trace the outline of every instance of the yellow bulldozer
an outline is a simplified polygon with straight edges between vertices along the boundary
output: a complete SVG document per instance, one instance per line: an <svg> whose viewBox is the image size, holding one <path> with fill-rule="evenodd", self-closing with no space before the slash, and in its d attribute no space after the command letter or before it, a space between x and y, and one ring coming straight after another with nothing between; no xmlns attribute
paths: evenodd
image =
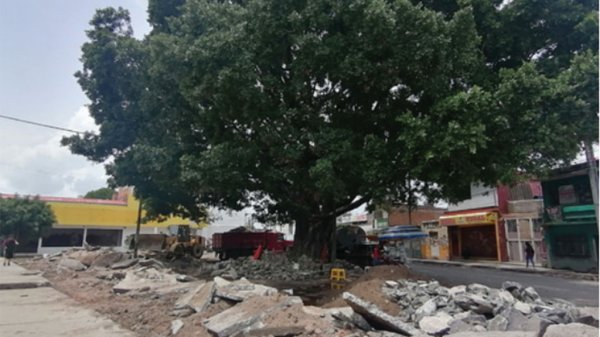
<svg viewBox="0 0 600 337"><path fill-rule="evenodd" d="M204 241L201 236L191 235L191 230L189 225L176 225L169 228L170 232L174 232L176 228L176 234L169 235L165 234L139 234L138 250L145 250L165 252L168 258L173 257L178 258L188 254L198 259L202 257L204 250ZM135 245L135 235L131 235L128 239L130 249L134 249Z"/></svg>

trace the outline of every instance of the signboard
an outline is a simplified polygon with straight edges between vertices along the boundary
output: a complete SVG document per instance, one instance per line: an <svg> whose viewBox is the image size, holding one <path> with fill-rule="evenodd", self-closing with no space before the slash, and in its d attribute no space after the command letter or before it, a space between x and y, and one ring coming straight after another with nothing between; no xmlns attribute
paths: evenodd
<svg viewBox="0 0 600 337"><path fill-rule="evenodd" d="M439 217L440 225L447 226L474 225L477 224L495 224L497 220L497 213L493 212L487 212L485 213L472 213L455 215L445 216Z"/></svg>
<svg viewBox="0 0 600 337"><path fill-rule="evenodd" d="M382 219L376 219L375 222L375 227L378 228L383 228L388 226L388 219L386 218Z"/></svg>

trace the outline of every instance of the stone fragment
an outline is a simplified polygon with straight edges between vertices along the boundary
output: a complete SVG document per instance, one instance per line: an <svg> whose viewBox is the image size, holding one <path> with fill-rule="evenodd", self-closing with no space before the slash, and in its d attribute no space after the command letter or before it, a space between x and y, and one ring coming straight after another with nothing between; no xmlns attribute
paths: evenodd
<svg viewBox="0 0 600 337"><path fill-rule="evenodd" d="M487 322L487 330L490 331L504 331L507 329L508 323L508 319L500 315L498 315L493 318Z"/></svg>
<svg viewBox="0 0 600 337"><path fill-rule="evenodd" d="M259 321L263 317L270 313L295 304L301 305L302 301L299 297L289 296L276 296L266 297L273 302L269 306L259 308L262 310L257 310L255 302L259 300L264 301L265 298L251 298L220 313L207 319L203 323L210 333L218 337L227 337L244 330L250 327Z"/></svg>
<svg viewBox="0 0 600 337"><path fill-rule="evenodd" d="M512 309L506 317L508 321L508 324L506 330L511 331L539 331L543 324L544 320L540 319L538 316L534 315L527 317L522 313L518 310Z"/></svg>
<svg viewBox="0 0 600 337"><path fill-rule="evenodd" d="M598 328L599 326L599 320L590 315L586 315L588 316L582 316L576 319L576 322L592 326Z"/></svg>
<svg viewBox="0 0 600 337"><path fill-rule="evenodd" d="M243 333L242 336L247 337L262 337L266 336L279 337L292 337L301 334L305 332L305 328L302 326L285 326L281 327L275 327L255 328ZM235 337L240 336L237 333Z"/></svg>
<svg viewBox="0 0 600 337"><path fill-rule="evenodd" d="M471 284L466 287L466 291L469 292L481 295L485 295L489 293L489 290L490 288L484 285L476 283L472 283L474 284Z"/></svg>
<svg viewBox="0 0 600 337"><path fill-rule="evenodd" d="M178 319L171 322L171 335L173 335L177 334L184 325L183 321L179 319Z"/></svg>
<svg viewBox="0 0 600 337"><path fill-rule="evenodd" d="M428 316L421 319L418 324L419 328L425 332L431 335L439 335L447 332L450 328L449 324L452 320L452 316L441 312L433 316Z"/></svg>
<svg viewBox="0 0 600 337"><path fill-rule="evenodd" d="M523 298L526 302L533 302L537 300L540 300L540 297L533 287L528 287L524 289L522 294Z"/></svg>
<svg viewBox="0 0 600 337"><path fill-rule="evenodd" d="M465 293L466 291L466 286L464 285L458 285L460 286L455 286L449 289L448 290L449 294L453 297L459 294Z"/></svg>
<svg viewBox="0 0 600 337"><path fill-rule="evenodd" d="M195 281L193 280L195 279L190 276L183 274L181 274L176 276L176 280L180 282L190 282Z"/></svg>
<svg viewBox="0 0 600 337"><path fill-rule="evenodd" d="M125 269L130 267L138 263L138 259L134 259L129 259L115 263L111 265L111 269Z"/></svg>
<svg viewBox="0 0 600 337"><path fill-rule="evenodd" d="M138 261L138 264L141 266L149 267L151 266L159 268L165 268L165 266L162 262L157 260L153 258L149 258L151 259L142 259Z"/></svg>
<svg viewBox="0 0 600 337"><path fill-rule="evenodd" d="M231 281L226 280L221 277L217 277L219 276L213 278L213 281L217 287L222 287L227 285L231 283Z"/></svg>
<svg viewBox="0 0 600 337"><path fill-rule="evenodd" d="M482 296L473 294L466 293L464 294L459 294L454 297L455 304L464 310L470 310L477 313L482 314L489 314L493 313L494 306L491 302L487 300Z"/></svg>
<svg viewBox="0 0 600 337"><path fill-rule="evenodd" d="M350 307L342 307L340 308L335 308L329 309L331 315L335 318L344 321L348 322L363 330L368 331L372 329L368 322L360 315L354 312L354 310Z"/></svg>
<svg viewBox="0 0 600 337"><path fill-rule="evenodd" d="M543 336L544 337L566 337L570 336L585 337L599 337L599 329L591 326L579 323L571 323L569 324L562 324L552 325L548 326Z"/></svg>
<svg viewBox="0 0 600 337"><path fill-rule="evenodd" d="M498 294L498 297L505 302L510 304L514 304L515 303L515 299L514 297L509 291L505 290L501 290Z"/></svg>
<svg viewBox="0 0 600 337"><path fill-rule="evenodd" d="M69 258L62 258L59 263L59 267L60 267L75 271L82 271L86 269L86 266L79 261L75 259Z"/></svg>
<svg viewBox="0 0 600 337"><path fill-rule="evenodd" d="M189 304L191 300L204 286L206 282L200 281L197 286L194 287L190 289L187 293L183 295L176 301L175 305L175 309L179 309L191 306Z"/></svg>
<svg viewBox="0 0 600 337"><path fill-rule="evenodd" d="M531 306L528 304L520 301L516 301L513 307L525 315L529 315L531 312Z"/></svg>
<svg viewBox="0 0 600 337"><path fill-rule="evenodd" d="M536 337L536 332L518 331L468 331L466 332L462 332L450 334L444 337Z"/></svg>
<svg viewBox="0 0 600 337"><path fill-rule="evenodd" d="M428 316L434 313L437 308L437 306L434 299L429 299L421 306L414 313L418 316Z"/></svg>
<svg viewBox="0 0 600 337"><path fill-rule="evenodd" d="M118 293L125 293L134 290L138 291L147 287L151 290L157 290L171 286L177 285L178 283L175 278L175 275L166 273L152 268L141 270L128 270L126 273L125 278L113 287L113 292Z"/></svg>
<svg viewBox="0 0 600 337"><path fill-rule="evenodd" d="M389 280L384 282L387 287L394 288L398 287L399 283L394 281Z"/></svg>
<svg viewBox="0 0 600 337"><path fill-rule="evenodd" d="M171 313L172 316L184 318L189 316L196 312L192 308L186 307L184 308L176 309L174 309Z"/></svg>
<svg viewBox="0 0 600 337"><path fill-rule="evenodd" d="M354 311L360 314L372 325L382 327L383 329L411 336L419 332L409 324L403 322L398 318L390 315L384 312L374 304L364 300L348 292L344 292L342 296L343 298Z"/></svg>
<svg viewBox="0 0 600 337"><path fill-rule="evenodd" d="M120 252L109 252L104 254L100 255L92 262L91 266L94 267L103 267L105 268L110 266L120 261L124 258L125 254L124 254Z"/></svg>
<svg viewBox="0 0 600 337"><path fill-rule="evenodd" d="M278 292L276 288L266 286L258 284L254 284L245 279L241 279L217 288L215 295L222 298L238 302L240 302L249 298L257 296L268 296L276 294Z"/></svg>

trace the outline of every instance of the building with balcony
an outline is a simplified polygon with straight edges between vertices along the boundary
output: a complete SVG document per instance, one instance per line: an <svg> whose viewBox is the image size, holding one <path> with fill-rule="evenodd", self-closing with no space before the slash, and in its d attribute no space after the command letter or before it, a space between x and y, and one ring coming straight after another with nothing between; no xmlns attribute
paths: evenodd
<svg viewBox="0 0 600 337"><path fill-rule="evenodd" d="M544 217L543 221L544 237L548 244L548 258L550 267L560 269L567 269L582 272L598 272L598 226L596 208L594 204L589 175L589 168L587 163L553 171L549 178L542 181L542 185L544 196Z"/></svg>

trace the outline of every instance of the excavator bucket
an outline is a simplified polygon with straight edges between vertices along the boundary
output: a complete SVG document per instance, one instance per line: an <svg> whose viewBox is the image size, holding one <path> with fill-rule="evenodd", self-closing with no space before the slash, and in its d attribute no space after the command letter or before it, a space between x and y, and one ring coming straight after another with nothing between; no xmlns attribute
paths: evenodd
<svg viewBox="0 0 600 337"><path fill-rule="evenodd" d="M167 236L163 234L140 234L139 239L138 250L150 250L159 251L165 248L165 243Z"/></svg>

